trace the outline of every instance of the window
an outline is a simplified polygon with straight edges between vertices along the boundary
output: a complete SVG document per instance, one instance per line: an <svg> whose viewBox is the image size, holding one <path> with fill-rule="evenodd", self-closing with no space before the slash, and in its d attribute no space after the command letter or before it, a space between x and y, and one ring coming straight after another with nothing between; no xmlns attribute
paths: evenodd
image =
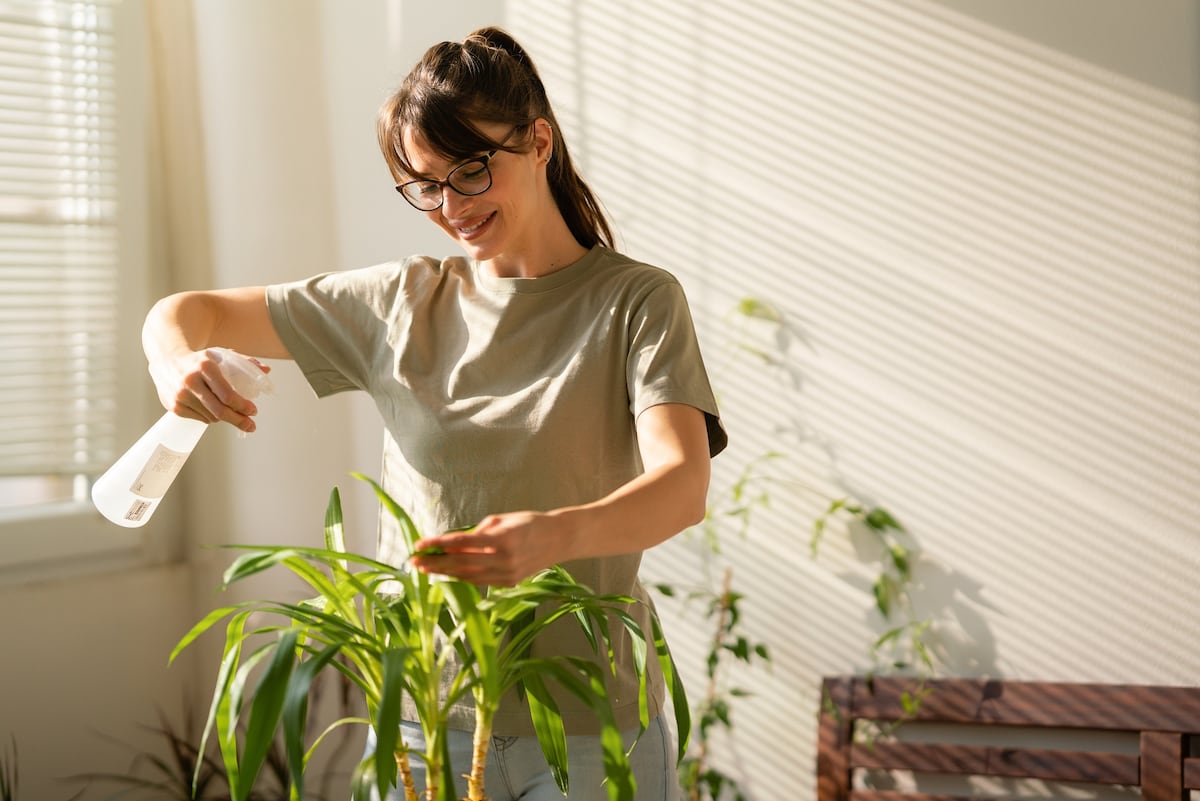
<svg viewBox="0 0 1200 801"><path fill-rule="evenodd" d="M137 399L145 385L127 381L133 355L140 364L136 327L129 324L146 299L143 143L143 116L140 3L115 0L8 0L0 10L0 569L137 549L138 537L107 529L88 501L89 481L110 464L144 419L145 403ZM121 389L128 382L138 386L134 393Z"/></svg>

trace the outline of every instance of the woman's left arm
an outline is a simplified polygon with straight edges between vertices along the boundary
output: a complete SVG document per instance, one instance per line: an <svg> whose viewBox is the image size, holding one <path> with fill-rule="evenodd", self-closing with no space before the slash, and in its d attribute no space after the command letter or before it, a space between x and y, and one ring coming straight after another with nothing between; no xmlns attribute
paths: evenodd
<svg viewBox="0 0 1200 801"><path fill-rule="evenodd" d="M709 443L703 411L685 404L669 403L649 407L638 416L636 426L644 473L595 502L543 512L516 512L487 516L471 532L451 533L419 541L418 549L435 546L447 551L444 555L414 557L413 565L424 571L454 576L482 586L509 586L550 565L578 559L618 555L647 550L704 518L710 471Z"/></svg>

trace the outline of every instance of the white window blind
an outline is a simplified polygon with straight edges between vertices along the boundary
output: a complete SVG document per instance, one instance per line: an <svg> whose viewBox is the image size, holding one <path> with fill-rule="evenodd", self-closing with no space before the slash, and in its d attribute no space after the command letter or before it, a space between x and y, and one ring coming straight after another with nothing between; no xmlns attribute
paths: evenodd
<svg viewBox="0 0 1200 801"><path fill-rule="evenodd" d="M0 4L0 506L81 498L89 475L101 471L114 458L117 386L116 339L118 277L116 105L112 0L69 2L46 0L6 0Z"/></svg>

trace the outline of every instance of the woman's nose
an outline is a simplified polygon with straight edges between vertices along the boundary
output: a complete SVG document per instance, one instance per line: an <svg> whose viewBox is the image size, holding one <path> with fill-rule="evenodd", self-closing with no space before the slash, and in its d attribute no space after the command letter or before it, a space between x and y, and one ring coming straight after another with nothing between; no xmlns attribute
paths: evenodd
<svg viewBox="0 0 1200 801"><path fill-rule="evenodd" d="M453 219L461 218L463 211L470 208L473 198L463 195L452 188L448 185L441 186L443 204L441 208L443 214L447 217Z"/></svg>

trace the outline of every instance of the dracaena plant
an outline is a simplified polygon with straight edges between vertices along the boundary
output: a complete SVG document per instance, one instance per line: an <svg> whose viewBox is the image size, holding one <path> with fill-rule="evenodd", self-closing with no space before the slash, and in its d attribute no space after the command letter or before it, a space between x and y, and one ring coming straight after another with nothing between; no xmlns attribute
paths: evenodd
<svg viewBox="0 0 1200 801"><path fill-rule="evenodd" d="M515 688L525 694L536 734L561 790L567 793L569 769L563 720L545 679L550 678L589 707L600 721L608 794L612 801L632 800L636 789L607 695L602 665L614 670L611 642L623 631L631 638L641 689L641 725L647 725L646 658L652 650L670 689L680 732L690 731L685 695L655 615L649 637L626 610L635 600L623 595L598 595L576 582L560 566L547 569L511 588L492 588L486 594L468 583L398 568L345 550L340 495L335 487L325 514L325 547L235 546L245 551L224 574L227 585L276 566L290 570L319 594L305 602L250 601L216 609L193 627L177 646L171 659L217 623L226 619L225 645L204 737L215 731L234 801L246 800L278 727L282 727L294 798L303 798L305 768L318 745L337 728L353 724L369 724L376 734L376 750L353 772L353 797L365 799L374 787L382 798L392 787L402 787L407 801L419 799L410 768L410 749L399 734L401 700L410 699L424 734L427 783L420 791L427 801L451 801L455 779L448 759L447 722L452 705L471 697L476 708L475 746L468 787L471 801L486 799L483 779L492 723L503 696ZM362 694L368 717L345 717L330 723L310 745L303 742L309 689L318 673L339 670ZM578 621L600 659L531 656L532 643L551 624L567 616ZM385 509L396 518L411 553L420 535L407 513L372 480L358 476L372 485ZM448 691L442 691L442 676L449 674ZM687 746L681 738L679 757Z"/></svg>

